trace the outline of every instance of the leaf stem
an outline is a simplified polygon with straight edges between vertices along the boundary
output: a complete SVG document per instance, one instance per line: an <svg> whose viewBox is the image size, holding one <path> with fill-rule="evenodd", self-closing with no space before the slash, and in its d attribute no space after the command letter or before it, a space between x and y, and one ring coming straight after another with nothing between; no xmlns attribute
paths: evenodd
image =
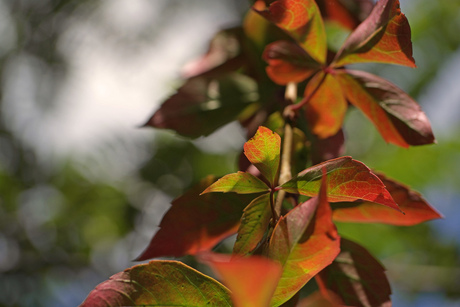
<svg viewBox="0 0 460 307"><path fill-rule="evenodd" d="M299 103L290 105L285 108L285 116L294 113L304 106L316 93L324 81L329 72L325 71L323 76L311 93L303 98ZM286 95L288 93L287 89L286 91ZM292 101L295 102L295 99Z"/></svg>
<svg viewBox="0 0 460 307"><path fill-rule="evenodd" d="M272 213L272 215L271 226L274 227L278 221L279 217L279 215L275 209L275 202L274 195L275 191L276 190L272 189L270 191L270 205Z"/></svg>
<svg viewBox="0 0 460 307"><path fill-rule="evenodd" d="M278 184L281 185L288 181L292 178L291 167L292 146L293 140L293 130L291 125L287 120L284 127L283 145L282 149L281 162L280 174ZM285 99L292 103L296 100L297 96L297 84L292 82L287 85L285 93ZM275 210L279 217L281 213L282 204L286 194L285 190L280 190L277 196L275 206Z"/></svg>

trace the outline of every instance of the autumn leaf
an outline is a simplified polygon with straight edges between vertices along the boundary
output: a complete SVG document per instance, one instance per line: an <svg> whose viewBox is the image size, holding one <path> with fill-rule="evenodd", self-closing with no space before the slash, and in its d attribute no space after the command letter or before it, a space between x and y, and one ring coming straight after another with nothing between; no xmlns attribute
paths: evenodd
<svg viewBox="0 0 460 307"><path fill-rule="evenodd" d="M364 164L349 157L341 157L339 158L330 160L306 169L289 181L280 187L287 192L309 196L316 196L319 190L323 167L327 168L327 182L328 200L332 202L353 201L360 199L369 201L389 207L401 211L396 204L380 179Z"/></svg>
<svg viewBox="0 0 460 307"><path fill-rule="evenodd" d="M210 176L201 181L200 183L172 202L172 206L165 215L160 223L158 232L154 235L148 246L136 260L144 260L157 257L168 256L173 256L178 257L199 252L208 250L212 248L223 239L235 233L238 228L243 209L250 203L254 196L249 195L214 193L199 196L203 190L216 180L214 177Z"/></svg>
<svg viewBox="0 0 460 307"><path fill-rule="evenodd" d="M391 306L390 296L391 292L390 286L386 276L384 267L363 247L349 240L341 238L341 251L332 264L318 274L316 279L321 291L327 293L331 291L340 297L343 301L344 305L361 307L370 306L376 306L387 307Z"/></svg>
<svg viewBox="0 0 460 307"><path fill-rule="evenodd" d="M412 56L411 30L407 19L400 9L400 5L398 0L380 0L376 4L370 14L349 36L337 54L334 61L333 66L338 67L356 63L373 62L395 64L403 65L411 67L415 67L415 61Z"/></svg>
<svg viewBox="0 0 460 307"><path fill-rule="evenodd" d="M266 71L268 76L276 83L281 85L285 85L290 82L294 82L297 83L307 79L320 69L320 65L309 56L308 53L297 44L287 41L277 41L266 46L263 54L263 58L268 64Z"/></svg>
<svg viewBox="0 0 460 307"><path fill-rule="evenodd" d="M319 63L325 64L326 60L327 46L324 25L318 8L314 0L306 0L302 1L296 0L279 0L275 1L271 1L270 5L263 10L258 8L252 7L268 20L272 22L292 36L309 55Z"/></svg>
<svg viewBox="0 0 460 307"><path fill-rule="evenodd" d="M194 306L198 307L205 306L232 306L230 295L230 291L221 284L211 278L180 262L176 261L152 261L147 264L137 265L114 275L108 280L98 285L88 296L80 306L85 307L130 306Z"/></svg>
<svg viewBox="0 0 460 307"><path fill-rule="evenodd" d="M233 251L234 254L245 255L250 254L257 246L264 236L269 224L272 213L270 209L270 194L264 194L253 200L244 210L237 236L234 246Z"/></svg>
<svg viewBox="0 0 460 307"><path fill-rule="evenodd" d="M243 172L239 172L235 173L226 175L210 186L200 194L204 194L212 192L234 192L240 194L247 194L265 192L269 192L269 187L262 181L249 173Z"/></svg>
<svg viewBox="0 0 460 307"><path fill-rule="evenodd" d="M336 80L334 75L321 72L315 75L308 83L305 90L304 96L308 98L305 105L305 114L312 132L320 138L326 138L335 135L341 128L347 108L347 103L343 95L340 83Z"/></svg>
<svg viewBox="0 0 460 307"><path fill-rule="evenodd" d="M280 157L281 140L280 136L266 127L260 126L257 131L254 137L247 141L244 145L244 153L248 159L262 174L269 182L273 188L278 180Z"/></svg>
<svg viewBox="0 0 460 307"><path fill-rule="evenodd" d="M344 27L350 29L354 29L369 15L372 10L374 5L372 0L357 0L353 1L335 0L316 0L324 20L333 22L338 23Z"/></svg>
<svg viewBox="0 0 460 307"><path fill-rule="evenodd" d="M347 100L361 110L374 124L384 139L388 142L404 147L409 147L409 145L419 145L430 144L434 142L434 138L430 123L425 114L420 107L410 96L387 80L363 71L345 70L337 76Z"/></svg>
<svg viewBox="0 0 460 307"><path fill-rule="evenodd" d="M198 259L207 264L220 276L223 282L232 292L231 296L236 307L264 307L268 305L281 275L281 266L276 262L260 256L253 256L246 258L237 258L226 255L211 253L198 254Z"/></svg>
<svg viewBox="0 0 460 307"><path fill-rule="evenodd" d="M296 293L313 277L320 271L331 263L339 252L340 239L335 226L332 221L332 211L327 200L327 189L326 176L324 174L318 198L317 196L297 206L279 220L270 239L268 253L269 258L277 260L283 265L283 273L271 302L271 306L278 306L290 299Z"/></svg>
<svg viewBox="0 0 460 307"><path fill-rule="evenodd" d="M247 107L258 99L257 86L254 80L242 74L234 73L230 73L213 79L206 77L197 77L189 79L178 90L178 92L167 99L148 121L145 125L157 128L171 129L184 136L194 138L208 135L231 121L236 120L239 114Z"/></svg>
<svg viewBox="0 0 460 307"><path fill-rule="evenodd" d="M405 214L404 216L394 210L369 202L344 203L336 204L333 208L333 219L340 222L373 223L381 223L402 226L410 226L434 219L442 218L442 215L439 213L424 200L420 194L410 189L402 184L387 178L382 174L377 174L384 184L394 200Z"/></svg>

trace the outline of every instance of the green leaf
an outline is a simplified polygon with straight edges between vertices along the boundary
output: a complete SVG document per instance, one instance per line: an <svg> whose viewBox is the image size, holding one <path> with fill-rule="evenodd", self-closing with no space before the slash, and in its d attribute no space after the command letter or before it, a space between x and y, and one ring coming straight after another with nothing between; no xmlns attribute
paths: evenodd
<svg viewBox="0 0 460 307"><path fill-rule="evenodd" d="M270 203L270 194L264 194L253 200L244 210L243 216L242 216L237 238L233 250L233 254L245 255L250 254L257 246L263 238L269 224L271 216Z"/></svg>
<svg viewBox="0 0 460 307"><path fill-rule="evenodd" d="M290 193L300 194L308 196L317 196L321 182L322 168L326 166L327 172L327 182L328 200L332 202L353 201L360 199L369 201L390 207L399 211L401 211L394 201L382 182L369 168L359 161L354 160L350 157L342 157L327 161L304 170L295 177L281 186L282 189Z"/></svg>
<svg viewBox="0 0 460 307"><path fill-rule="evenodd" d="M198 307L205 306L232 306L230 291L221 284L213 279L178 261L152 261L147 264L138 265L121 272L114 275L108 280L98 285L88 296L81 306L82 307L129 306L194 306Z"/></svg>
<svg viewBox="0 0 460 307"><path fill-rule="evenodd" d="M326 60L327 47L326 36L323 21L321 17L320 12L315 1L311 0L300 1L296 0L278 0L276 1L271 1L270 6L262 10L254 9L267 19L272 22L285 31L290 35L309 53L311 57L321 64L325 64Z"/></svg>
<svg viewBox="0 0 460 307"><path fill-rule="evenodd" d="M164 216L159 226L160 228L153 237L147 248L136 260L144 260L157 257L168 256L173 256L178 257L208 250L212 248L223 239L235 233L238 228L243 209L252 201L253 195L213 193L200 196L201 191L215 181L215 177L209 176L201 181L200 183L172 202L172 206Z"/></svg>
<svg viewBox="0 0 460 307"><path fill-rule="evenodd" d="M271 302L271 306L279 306L288 300L295 294L313 277L320 271L331 263L340 251L340 239L335 226L332 221L332 211L327 200L327 191L326 176L324 176L319 196L313 198L299 205L289 212L286 216L281 218L277 224L270 239L268 253L269 258L279 261L283 266L283 273Z"/></svg>
<svg viewBox="0 0 460 307"><path fill-rule="evenodd" d="M156 128L172 129L181 135L188 137L195 138L208 135L224 125L236 119L241 112L252 103L258 101L257 85L254 80L244 75L236 73L231 73L214 78L198 76L190 79L178 89L178 92L165 101L162 105L147 122L145 126L152 126Z"/></svg>
<svg viewBox="0 0 460 307"><path fill-rule="evenodd" d="M361 307L368 306L391 306L390 293L391 295L391 288L385 273L385 268L364 248L356 243L342 238L340 247L341 251L333 263L320 273L317 277L318 285L322 291L331 291L342 299L344 305Z"/></svg>
<svg viewBox="0 0 460 307"><path fill-rule="evenodd" d="M199 254L199 260L206 263L211 266L216 273L221 277L224 283L232 292L232 298L236 307L263 307L268 305L281 275L281 266L277 263L269 259L259 256L253 256L244 258L238 257L237 258L227 255L211 253Z"/></svg>
<svg viewBox="0 0 460 307"><path fill-rule="evenodd" d="M412 56L411 30L406 17L401 12L398 0L380 0L375 6L371 13L351 34L344 43L340 51L337 54L333 66L338 67L355 63L374 62L405 65L411 67L415 67L415 62Z"/></svg>
<svg viewBox="0 0 460 307"><path fill-rule="evenodd" d="M278 134L265 127L260 126L257 131L254 137L252 138L244 144L244 154L248 159L261 173L269 182L273 188L275 186L278 178L280 162L280 157L281 139Z"/></svg>
<svg viewBox="0 0 460 307"><path fill-rule="evenodd" d="M210 186L200 194L204 194L212 192L234 192L240 194L247 194L265 192L269 192L269 187L262 181L249 173L239 171L239 172L231 174L226 175Z"/></svg>

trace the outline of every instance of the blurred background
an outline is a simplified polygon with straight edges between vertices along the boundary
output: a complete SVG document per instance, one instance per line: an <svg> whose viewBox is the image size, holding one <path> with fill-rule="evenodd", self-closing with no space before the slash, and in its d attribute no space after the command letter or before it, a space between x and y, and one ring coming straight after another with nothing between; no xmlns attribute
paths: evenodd
<svg viewBox="0 0 460 307"><path fill-rule="evenodd" d="M135 264L131 261L146 247L170 202L192 184L208 174L222 175L236 170L236 159L245 140L243 132L236 123L229 124L210 136L193 141L178 137L172 133L141 127L159 106L181 83L179 77L182 66L205 52L210 38L220 29L238 24L248 7L247 0L212 1L146 0L77 1L65 0L0 0L0 306L78 306L95 286L115 273ZM382 261L387 268L393 290L394 306L460 306L460 139L460 50L460 1L401 0L401 8L410 21L417 69L385 65L366 65L361 68L389 79L415 97L431 120L439 144L407 149L385 144L361 113L351 110L345 125L347 154L420 192L446 218L413 227L401 227L378 225L338 224L339 232L361 243Z"/></svg>

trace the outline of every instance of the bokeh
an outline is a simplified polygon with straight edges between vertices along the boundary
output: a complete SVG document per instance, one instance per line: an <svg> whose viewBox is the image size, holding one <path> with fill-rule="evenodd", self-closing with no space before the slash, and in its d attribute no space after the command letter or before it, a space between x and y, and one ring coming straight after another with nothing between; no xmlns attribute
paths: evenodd
<svg viewBox="0 0 460 307"><path fill-rule="evenodd" d="M92 289L110 276L135 264L132 260L147 246L171 200L207 174L221 175L235 171L237 157L245 140L244 133L236 123L229 124L211 136L193 141L178 137L170 132L141 127L163 100L179 86L181 67L204 52L212 35L220 29L238 24L248 7L248 1L180 0L83 0L0 0L0 305L5 306L77 306ZM359 68L387 78L411 94L421 105L431 120L437 140L436 145L405 149L386 144L359 112L350 111L346 119L347 154L420 192L446 218L413 227L401 227L378 225L338 224L339 232L361 243L380 259L387 268L393 291L394 306L458 306L460 302L460 185L460 142L457 136L460 132L460 35L460 3L456 1L401 0L401 7L411 23L416 69L387 65L364 65Z"/></svg>

